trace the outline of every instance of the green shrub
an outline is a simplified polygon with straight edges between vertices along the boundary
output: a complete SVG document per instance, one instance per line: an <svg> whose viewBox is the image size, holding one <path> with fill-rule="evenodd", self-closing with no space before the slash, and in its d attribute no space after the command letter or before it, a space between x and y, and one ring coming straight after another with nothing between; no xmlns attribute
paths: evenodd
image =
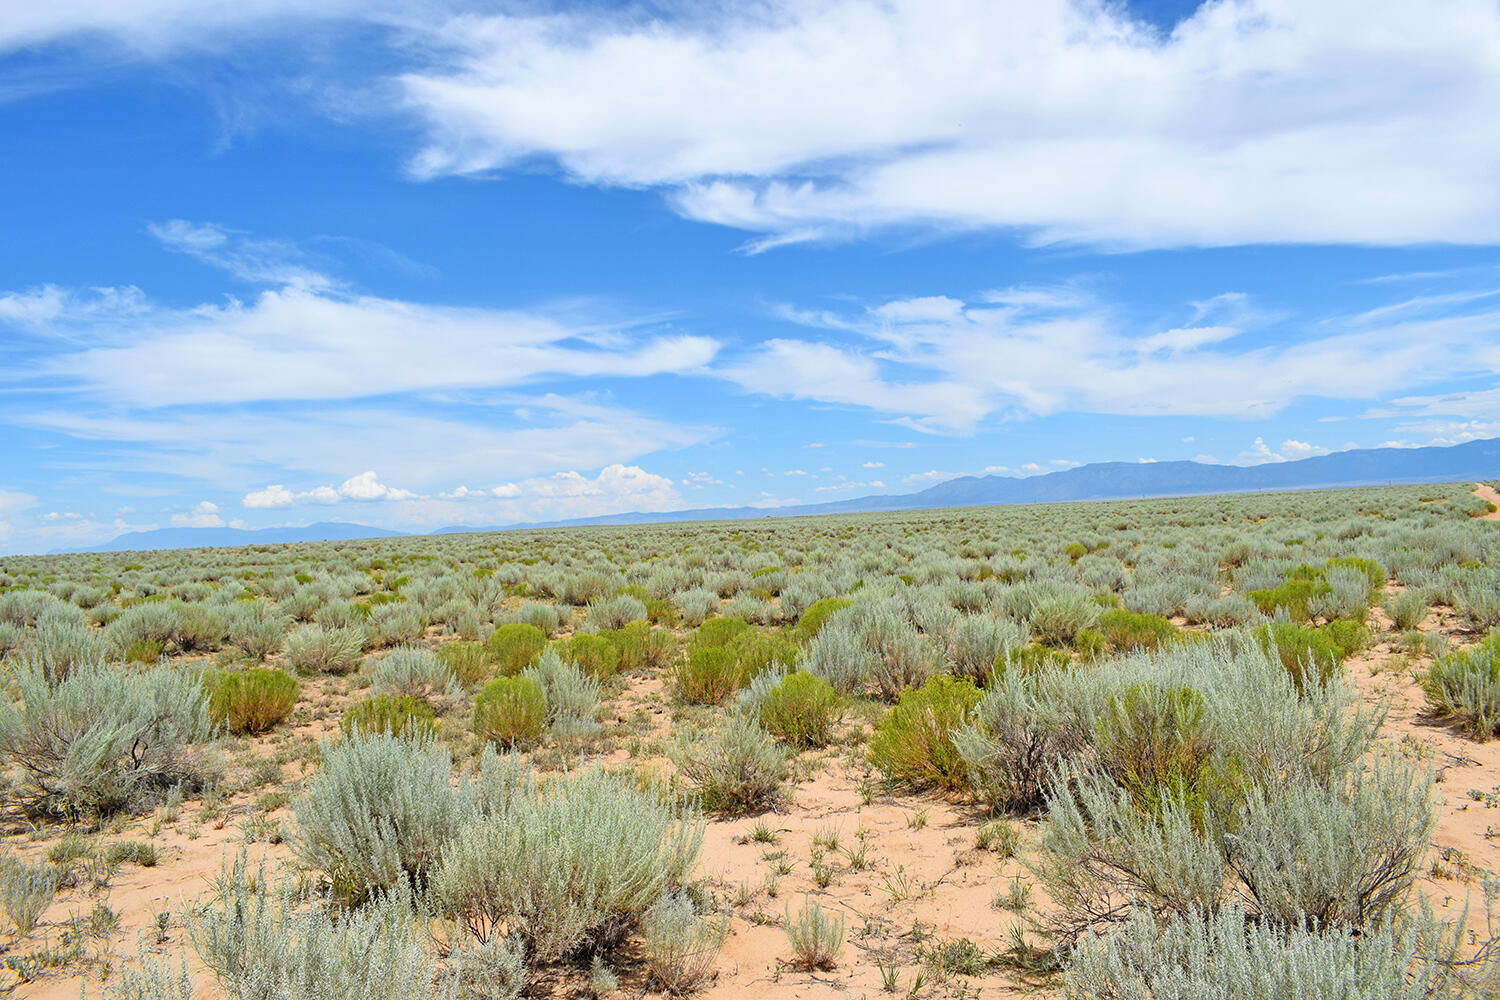
<svg viewBox="0 0 1500 1000"><path fill-rule="evenodd" d="M357 733L370 734L386 734L408 738L432 738L437 732L436 713L433 707L423 700L408 696L382 695L369 696L346 710L340 722L342 732L349 737Z"/></svg>
<svg viewBox="0 0 1500 1000"><path fill-rule="evenodd" d="M531 677L499 677L487 683L476 697L473 712L473 730L483 740L492 741L505 748L520 748L534 745L546 730L548 721L548 707L541 685Z"/></svg>
<svg viewBox="0 0 1500 1000"><path fill-rule="evenodd" d="M787 674L764 698L759 705L758 719L763 727L773 735L798 748L825 747L830 742L833 728L843 718L844 700L825 679L801 672Z"/></svg>
<svg viewBox="0 0 1500 1000"><path fill-rule="evenodd" d="M1308 622L1312 617L1311 602L1317 597L1332 593L1332 588L1319 574L1314 577L1294 577L1273 588L1251 591L1248 596L1263 614L1270 615L1280 608L1295 622Z"/></svg>
<svg viewBox="0 0 1500 1000"><path fill-rule="evenodd" d="M1475 646L1438 657L1422 678L1422 686L1429 705L1437 712L1460 719L1471 738L1483 740L1500 733L1500 631L1495 631Z"/></svg>
<svg viewBox="0 0 1500 1000"><path fill-rule="evenodd" d="M954 744L953 735L968 719L979 699L979 692L970 679L940 675L932 678L922 688L907 690L877 725L870 744L870 761L892 779L917 786L934 785L948 790L964 787L966 776L963 760Z"/></svg>
<svg viewBox="0 0 1500 1000"><path fill-rule="evenodd" d="M1041 643L1056 647L1071 645L1081 630L1092 627L1099 618L1100 610L1098 605L1080 593L1060 593L1043 597L1034 604L1028 619L1028 627Z"/></svg>
<svg viewBox="0 0 1500 1000"><path fill-rule="evenodd" d="M1337 674L1340 663L1338 651L1329 635L1325 632L1293 622L1273 622L1256 630L1255 634L1263 648L1270 654L1278 658L1299 689L1305 689L1309 682L1322 683Z"/></svg>
<svg viewBox="0 0 1500 1000"><path fill-rule="evenodd" d="M420 889L439 860L443 845L473 813L471 798L451 785L452 757L447 749L429 737L404 738L387 732L354 731L342 742L322 744L322 765L291 805L297 819L290 843L293 856L305 868L323 874L340 898L357 903L373 893L410 885Z"/></svg>
<svg viewBox="0 0 1500 1000"><path fill-rule="evenodd" d="M285 657L297 670L309 673L347 674L357 670L362 661L365 638L364 628L357 626L344 626L308 625L295 630L287 637Z"/></svg>
<svg viewBox="0 0 1500 1000"><path fill-rule="evenodd" d="M573 662L592 677L603 679L613 676L617 671L620 659L619 650L607 639L599 635L580 633L554 645L563 659Z"/></svg>
<svg viewBox="0 0 1500 1000"><path fill-rule="evenodd" d="M1122 608L1115 608L1104 612L1100 617L1098 626L1112 649L1118 651L1155 650L1173 640L1178 634L1178 629L1170 620L1159 615L1132 612Z"/></svg>
<svg viewBox="0 0 1500 1000"><path fill-rule="evenodd" d="M806 644L819 633L834 613L850 606L851 602L846 598L826 597L815 601L807 607L800 617L794 632L799 643Z"/></svg>
<svg viewBox="0 0 1500 1000"><path fill-rule="evenodd" d="M1011 649L1004 653L994 666L994 674L1005 678L1013 673L1023 674L1041 671L1050 668L1066 668L1071 666L1072 660L1066 652L1048 647L1040 643L1032 644Z"/></svg>
<svg viewBox="0 0 1500 1000"><path fill-rule="evenodd" d="M1361 652L1369 648L1371 641L1371 634L1367 625L1361 621L1338 617L1320 628L1329 638L1340 662L1351 655Z"/></svg>
<svg viewBox="0 0 1500 1000"><path fill-rule="evenodd" d="M439 662L446 666L458 682L466 686L471 686L488 679L491 674L491 666L486 645L476 642L457 640L444 643L438 647L435 654Z"/></svg>
<svg viewBox="0 0 1500 1000"><path fill-rule="evenodd" d="M140 638L131 642L125 651L124 658L127 662L147 664L155 663L164 656L164 646L161 640L153 638Z"/></svg>
<svg viewBox="0 0 1500 1000"><path fill-rule="evenodd" d="M205 676L210 690L209 705L210 716L215 723L226 725L229 731L237 734L258 733L271 729L289 714L296 703L300 688L298 680L280 669L254 668L240 673L216 672Z"/></svg>
<svg viewBox="0 0 1500 1000"><path fill-rule="evenodd" d="M690 703L705 704L721 704L724 699L744 685L747 679L730 649L709 646L689 649L686 659L679 662L674 674L674 684L679 697Z"/></svg>
<svg viewBox="0 0 1500 1000"><path fill-rule="evenodd" d="M1182 685L1136 683L1111 696L1095 723L1095 747L1100 766L1127 791L1138 808L1152 813L1167 797L1184 802L1196 822L1204 822L1205 796L1201 783L1216 779L1210 764L1215 748L1205 716L1204 699L1198 691Z"/></svg>
<svg viewBox="0 0 1500 1000"><path fill-rule="evenodd" d="M776 662L789 667L795 664L801 652L797 645L782 635L752 629L743 632L728 642L726 647L732 654L744 677L753 678Z"/></svg>
<svg viewBox="0 0 1500 1000"><path fill-rule="evenodd" d="M760 812L774 805L789 774L789 752L781 746L754 719L732 712L719 730L692 738L682 738L668 746L668 755L687 784L698 792L705 808L731 814Z"/></svg>
<svg viewBox="0 0 1500 1000"><path fill-rule="evenodd" d="M732 641L754 630L750 624L741 619L733 617L717 617L704 622L695 632L689 642L689 649L720 648L728 646Z"/></svg>
<svg viewBox="0 0 1500 1000"><path fill-rule="evenodd" d="M532 664L547 646L547 634L540 628L531 624L514 623L499 626L490 636L486 643L486 648L499 673L507 676L517 674Z"/></svg>

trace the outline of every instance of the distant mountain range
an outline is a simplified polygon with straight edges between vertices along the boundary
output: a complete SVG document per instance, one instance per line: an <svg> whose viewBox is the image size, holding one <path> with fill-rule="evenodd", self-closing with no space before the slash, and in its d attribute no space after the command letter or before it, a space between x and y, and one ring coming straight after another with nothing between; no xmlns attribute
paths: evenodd
<svg viewBox="0 0 1500 1000"><path fill-rule="evenodd" d="M997 476L960 477L912 494L870 496L826 503L772 508L727 507L655 512L636 512L548 522L482 526L460 525L437 529L434 534L482 532L533 528L736 519L1148 497L1494 479L1500 478L1500 438L1443 447L1358 449L1293 461L1245 467L1184 461L1140 463L1115 462L1097 463L1023 479ZM344 522L327 522L308 526L251 530L223 528L178 528L129 533L88 551L103 551L281 543L398 536L404 533Z"/></svg>

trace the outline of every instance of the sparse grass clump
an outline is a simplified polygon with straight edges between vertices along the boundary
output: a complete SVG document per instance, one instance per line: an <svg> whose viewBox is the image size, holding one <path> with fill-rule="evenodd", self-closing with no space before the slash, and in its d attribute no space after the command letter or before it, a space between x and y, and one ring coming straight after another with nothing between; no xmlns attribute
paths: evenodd
<svg viewBox="0 0 1500 1000"><path fill-rule="evenodd" d="M648 972L654 986L668 996L681 996L695 991L712 980L717 957L728 933L728 919L700 914L688 893L672 893L663 896L645 913L642 925Z"/></svg>
<svg viewBox="0 0 1500 1000"><path fill-rule="evenodd" d="M792 952L792 965L805 971L830 970L835 967L843 949L844 933L844 919L841 913L836 919L828 915L817 902L808 898L794 916L788 904L785 916L785 930Z"/></svg>

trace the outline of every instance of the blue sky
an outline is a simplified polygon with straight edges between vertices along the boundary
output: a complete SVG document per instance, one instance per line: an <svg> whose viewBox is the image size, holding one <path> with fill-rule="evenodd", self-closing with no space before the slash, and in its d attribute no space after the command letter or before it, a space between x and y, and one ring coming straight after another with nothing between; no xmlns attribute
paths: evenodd
<svg viewBox="0 0 1500 1000"><path fill-rule="evenodd" d="M409 530L687 507L804 503L918 489L960 474L1029 475L1098 460L1280 461L1353 446L1449 444L1500 433L1500 11L1493 2L994 3L962 0L675 5L250 0L62 0L0 20L0 424L0 550L27 552L91 545L136 528L354 521Z"/></svg>

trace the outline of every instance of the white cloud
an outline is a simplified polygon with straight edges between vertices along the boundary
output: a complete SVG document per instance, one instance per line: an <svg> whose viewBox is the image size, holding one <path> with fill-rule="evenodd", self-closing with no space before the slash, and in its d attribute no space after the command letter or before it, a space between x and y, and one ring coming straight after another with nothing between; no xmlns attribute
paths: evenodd
<svg viewBox="0 0 1500 1000"><path fill-rule="evenodd" d="M1272 416L1299 398L1375 399L1394 391L1472 373L1500 372L1500 311L1476 309L1410 315L1384 326L1336 317L1313 323L1301 338L1239 336L1251 327L1179 328L1141 335L1123 328L1112 306L1077 298L1070 306L971 303L925 297L873 305L860 312L782 310L785 317L832 333L839 341L772 340L714 371L751 391L862 407L894 415L893 422L929 432L968 434L989 416L1045 415L1068 411L1137 416L1159 415L1253 418ZM1194 304L1195 316L1232 314L1250 325L1265 321L1238 293Z"/></svg>
<svg viewBox="0 0 1500 1000"><path fill-rule="evenodd" d="M173 514L170 519L173 526L200 528L225 526L226 522L219 514L217 505L206 500L199 503L186 513Z"/></svg>
<svg viewBox="0 0 1500 1000"><path fill-rule="evenodd" d="M417 495L408 490L393 488L379 481L375 471L369 470L347 479L338 488L338 492L341 496L350 500L362 502L385 500L401 500L413 498Z"/></svg>
<svg viewBox="0 0 1500 1000"><path fill-rule="evenodd" d="M1433 241L1490 244L1500 240L1499 73L1492 54L1500 44L1500 12L1490 0L1440 3L1242 0L1205 4L1165 37L1130 18L1125 5L1046 0L1022 4L770 0L766 4L713 6L673 20L603 11L456 17L441 30L441 57L401 78L405 107L425 120L429 138L412 165L416 174L483 173L549 156L577 182L664 189L682 214L764 234L761 246L855 233L884 224L1027 228L1037 241L1078 241L1127 246L1220 245L1265 242L1396 244Z"/></svg>
<svg viewBox="0 0 1500 1000"><path fill-rule="evenodd" d="M1246 465L1255 465L1276 462L1294 461L1300 459L1330 454L1333 449L1293 439L1284 440L1278 448L1274 450L1258 435L1250 448L1238 455L1235 464Z"/></svg>
<svg viewBox="0 0 1500 1000"><path fill-rule="evenodd" d="M503 491L506 498L524 510L527 520L558 520L632 511L653 511L679 509L685 505L669 478L651 473L637 466L613 464L603 468L594 478L572 471L505 484L497 489L496 495Z"/></svg>
<svg viewBox="0 0 1500 1000"><path fill-rule="evenodd" d="M868 461L863 463L862 462L862 467L868 469L883 468L885 463L877 461Z"/></svg>
<svg viewBox="0 0 1500 1000"><path fill-rule="evenodd" d="M242 500L243 506L254 509L259 509L290 506L297 502L296 494L281 484L271 484L262 489L248 492Z"/></svg>

